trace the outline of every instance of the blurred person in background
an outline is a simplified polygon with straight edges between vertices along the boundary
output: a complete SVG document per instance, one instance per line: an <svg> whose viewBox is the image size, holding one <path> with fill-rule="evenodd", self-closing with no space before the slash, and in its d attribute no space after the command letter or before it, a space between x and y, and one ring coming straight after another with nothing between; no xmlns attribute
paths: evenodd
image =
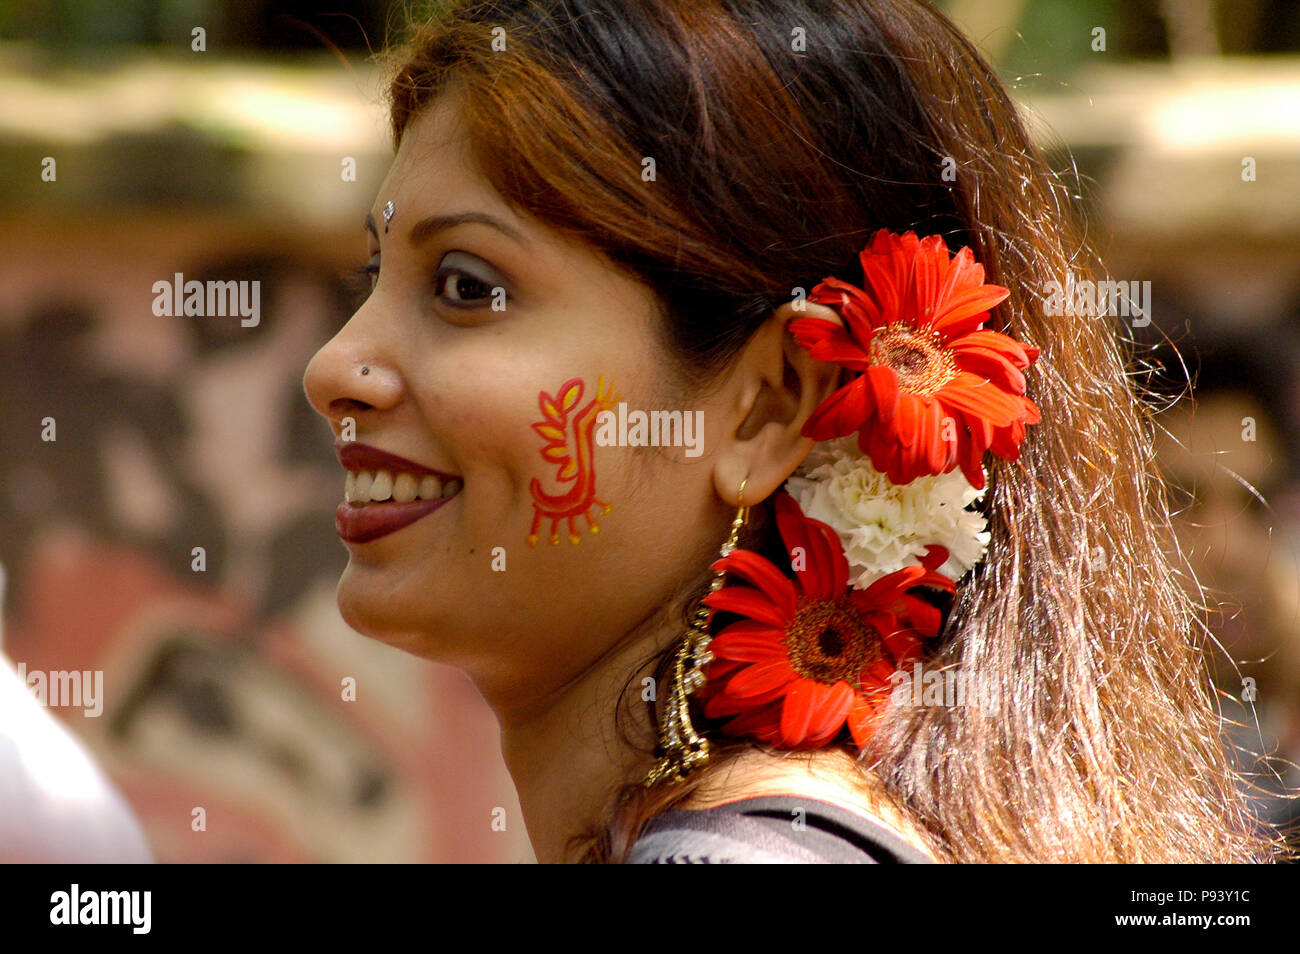
<svg viewBox="0 0 1300 954"><path fill-rule="evenodd" d="M1288 792L1300 789L1300 577L1300 476L1296 471L1300 450L1286 411L1300 379L1285 357L1248 339L1207 345L1196 367L1192 398L1161 419L1160 460L1172 483L1185 492L1187 505L1175 524L1201 590L1196 595L1212 608L1211 625L1227 656L1240 665L1239 670L1221 668L1215 677L1220 689L1239 704L1227 713L1237 723L1231 732L1247 770L1256 775L1264 791L1257 793L1270 820L1296 839L1297 812ZM1260 752L1272 756L1267 762L1254 758Z"/></svg>
<svg viewBox="0 0 1300 954"><path fill-rule="evenodd" d="M130 808L76 737L46 710L8 657L0 653L0 863L146 863L152 861L150 849ZM0 605L4 604L5 576L0 566Z"/></svg>

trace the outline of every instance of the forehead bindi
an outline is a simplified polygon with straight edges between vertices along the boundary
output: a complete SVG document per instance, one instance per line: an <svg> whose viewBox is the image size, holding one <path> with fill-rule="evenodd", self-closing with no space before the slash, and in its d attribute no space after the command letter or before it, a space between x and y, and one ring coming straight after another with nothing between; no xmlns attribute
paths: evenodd
<svg viewBox="0 0 1300 954"><path fill-rule="evenodd" d="M393 166L378 193L367 223L374 222L380 232L387 228L392 232L414 230L410 237L417 242L427 237L428 229L420 229L420 223L443 217L461 217L468 221L479 219L499 224L499 230L523 244L528 244L530 228L510 207L476 166L453 100L443 99L416 116L406 128Z"/></svg>

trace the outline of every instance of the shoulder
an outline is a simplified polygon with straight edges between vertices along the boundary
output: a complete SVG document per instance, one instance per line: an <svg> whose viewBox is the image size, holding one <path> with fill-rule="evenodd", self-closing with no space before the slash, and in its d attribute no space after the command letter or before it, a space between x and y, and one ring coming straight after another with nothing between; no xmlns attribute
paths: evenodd
<svg viewBox="0 0 1300 954"><path fill-rule="evenodd" d="M651 820L628 858L629 863L929 863L936 861L905 817L856 765L851 754L829 751L776 756L752 749L718 765L677 808Z"/></svg>
<svg viewBox="0 0 1300 954"><path fill-rule="evenodd" d="M669 811L652 820L629 854L628 863L639 864L863 864L928 863L932 860L882 823L842 807L801 795L751 797L713 808Z"/></svg>

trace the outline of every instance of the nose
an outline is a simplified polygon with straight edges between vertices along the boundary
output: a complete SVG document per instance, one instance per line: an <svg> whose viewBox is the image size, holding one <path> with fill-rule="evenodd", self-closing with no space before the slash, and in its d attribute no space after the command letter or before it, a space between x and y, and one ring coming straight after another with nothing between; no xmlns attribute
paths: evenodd
<svg viewBox="0 0 1300 954"><path fill-rule="evenodd" d="M373 299L363 306L334 337L319 349L307 366L303 380L304 392L313 409L328 421L337 433L342 427L342 418L351 416L360 423L365 415L391 408L401 400L401 376L389 353L376 338L377 325L372 314L366 315Z"/></svg>

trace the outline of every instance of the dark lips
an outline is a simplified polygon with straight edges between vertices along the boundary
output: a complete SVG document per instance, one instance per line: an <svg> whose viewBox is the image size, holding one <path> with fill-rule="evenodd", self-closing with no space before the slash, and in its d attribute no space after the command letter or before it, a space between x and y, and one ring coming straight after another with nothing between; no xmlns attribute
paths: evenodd
<svg viewBox="0 0 1300 954"><path fill-rule="evenodd" d="M401 472L407 472L419 477L430 475L437 476L444 481L455 478L459 479L458 475L450 474L424 466L404 458L370 446L353 442L336 444L336 452L344 469L353 471L362 470L378 471L387 469L394 477Z"/></svg>
<svg viewBox="0 0 1300 954"><path fill-rule="evenodd" d="M364 543L377 539L413 523L452 500L454 496L450 498L440 498L400 503L391 501L358 506L345 502L341 503L336 510L336 530L342 539L350 543Z"/></svg>

